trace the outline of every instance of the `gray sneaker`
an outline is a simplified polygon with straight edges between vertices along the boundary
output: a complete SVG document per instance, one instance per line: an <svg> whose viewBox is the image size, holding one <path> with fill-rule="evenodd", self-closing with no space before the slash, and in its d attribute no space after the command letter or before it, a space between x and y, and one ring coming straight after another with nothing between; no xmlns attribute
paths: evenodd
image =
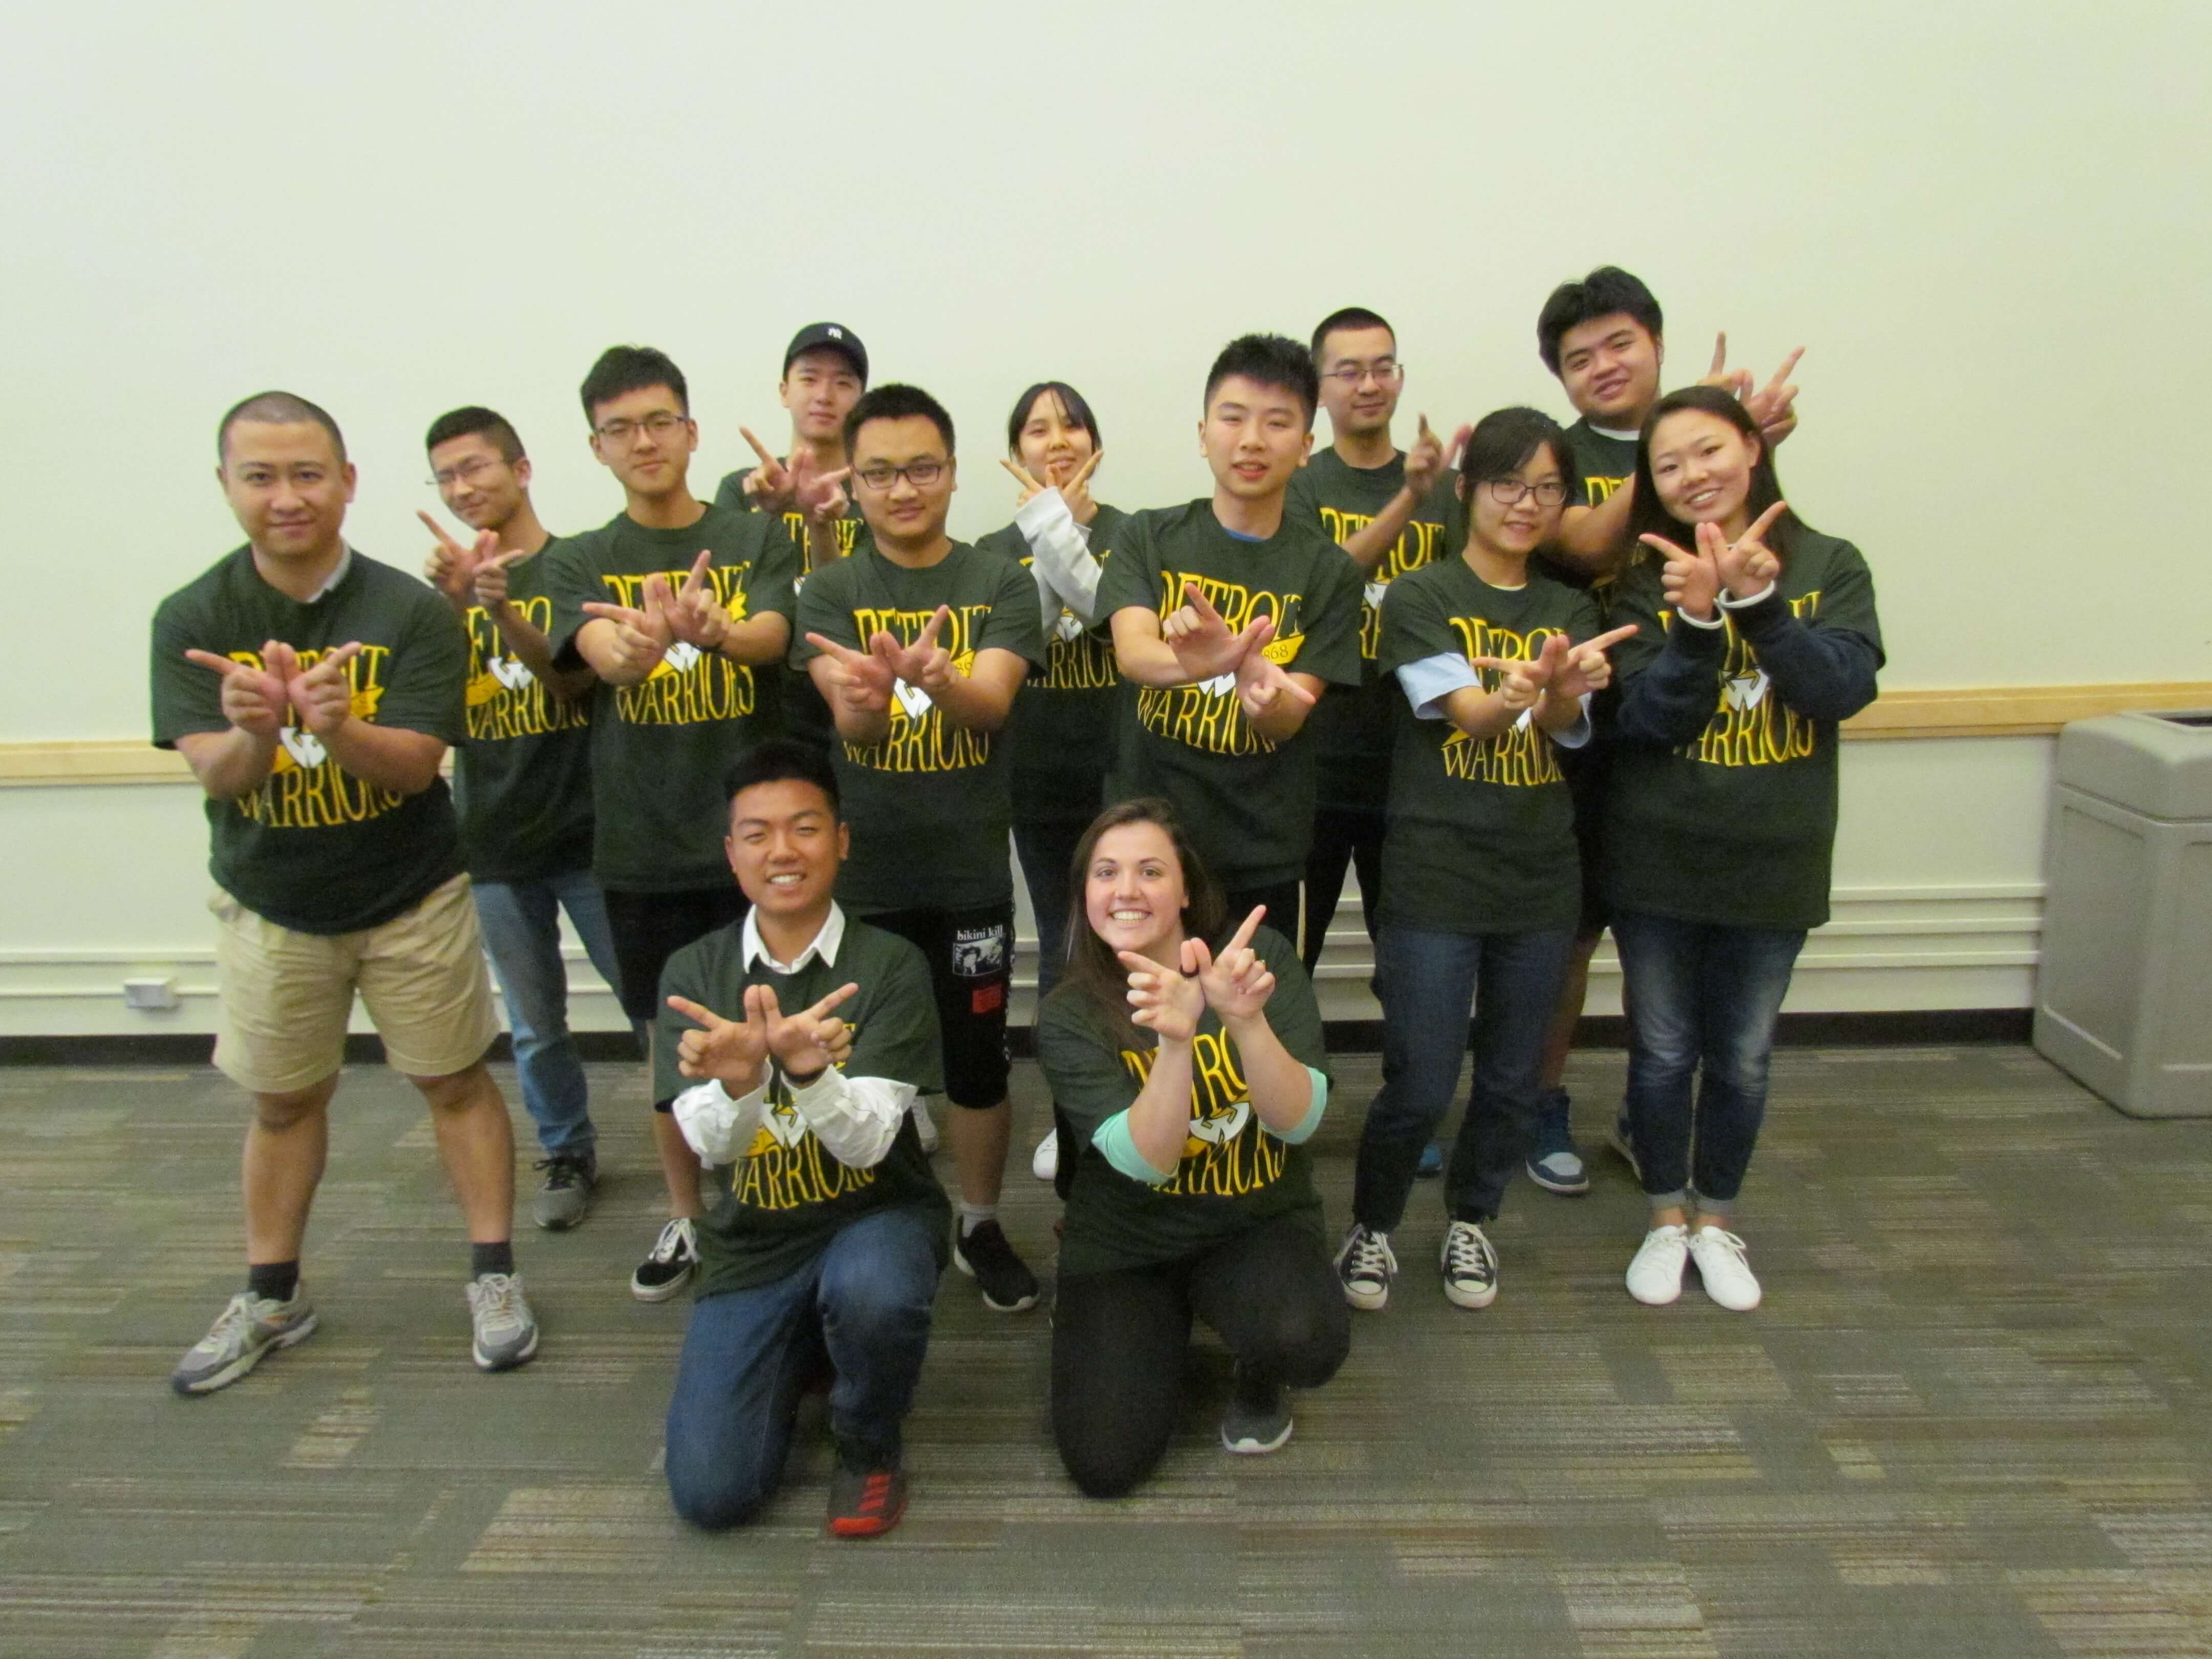
<svg viewBox="0 0 2212 1659"><path fill-rule="evenodd" d="M588 1214L596 1185L595 1154L588 1151L581 1153L557 1152L533 1166L545 1172L544 1180L533 1200L533 1218L538 1228L550 1231L565 1231L579 1224Z"/></svg>
<svg viewBox="0 0 2212 1659"><path fill-rule="evenodd" d="M270 1349L289 1347L314 1333L318 1318L307 1299L302 1284L288 1302L242 1292L233 1297L206 1336L187 1351L172 1374L173 1390L186 1396L211 1393L230 1384L251 1370Z"/></svg>
<svg viewBox="0 0 2212 1659"><path fill-rule="evenodd" d="M466 1294L472 1317L472 1355L476 1364L485 1371L499 1371L521 1365L535 1354L538 1342L538 1328L523 1291L520 1276L494 1273L482 1275L467 1285Z"/></svg>
<svg viewBox="0 0 2212 1659"><path fill-rule="evenodd" d="M1290 1439L1293 1425L1285 1389L1279 1382L1264 1379L1239 1360L1234 1369L1231 1398L1221 1425L1220 1436L1224 1448L1240 1455L1266 1454L1277 1450Z"/></svg>

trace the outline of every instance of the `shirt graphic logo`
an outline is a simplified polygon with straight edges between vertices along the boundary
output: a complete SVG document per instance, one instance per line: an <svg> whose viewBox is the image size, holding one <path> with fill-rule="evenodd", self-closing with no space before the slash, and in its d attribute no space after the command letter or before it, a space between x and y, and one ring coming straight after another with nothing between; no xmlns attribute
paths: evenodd
<svg viewBox="0 0 2212 1659"><path fill-rule="evenodd" d="M470 653L465 697L468 740L482 743L585 726L589 718L584 701L552 696L520 659L509 653L494 618L483 606L470 608L465 621ZM513 602L523 618L540 633L550 635L554 627L551 598L543 595Z"/></svg>
<svg viewBox="0 0 2212 1659"><path fill-rule="evenodd" d="M1443 744L1440 757L1446 775L1458 780L1517 787L1531 787L1565 782L1549 734L1535 725L1534 707L1522 710L1512 724L1489 738L1478 740L1455 728ZM1448 619L1467 658L1489 657L1514 661L1531 660L1540 655L1547 639L1564 630L1544 627L1522 633L1492 625L1480 617L1454 617ZM1494 690L1504 677L1498 670L1477 669L1475 672L1484 690Z"/></svg>
<svg viewBox="0 0 2212 1659"><path fill-rule="evenodd" d="M368 821L403 805L404 797L357 779L332 760L319 736L289 723L280 729L270 774L258 790L235 801L237 811L254 822L273 829L313 829ZM370 644L344 665L350 687L349 712L355 719L373 722L380 708L391 648ZM301 669L313 668L329 653L322 649L300 649L296 654ZM230 659L259 669L263 665L258 652L233 651Z"/></svg>
<svg viewBox="0 0 2212 1659"><path fill-rule="evenodd" d="M1232 672L1188 685L1139 688L1137 703L1139 723L1153 735L1210 753L1244 756L1273 752L1276 745L1253 729L1236 693L1236 678ZM1165 618L1185 603L1185 583L1196 585L1233 635L1262 616L1273 621L1276 635L1264 649L1268 660L1284 667L1294 661L1303 647L1302 594L1281 594L1185 572L1162 571L1159 616Z"/></svg>
<svg viewBox="0 0 2212 1659"><path fill-rule="evenodd" d="M756 701L754 671L716 652L704 652L686 641L672 643L650 675L639 684L613 688L616 716L623 723L640 726L677 726L744 718L755 713ZM748 560L710 566L705 575L715 599L733 623L747 619L745 584L752 565ZM632 609L643 609L644 574L601 574L611 601ZM664 573L672 590L680 587L691 574L688 568Z"/></svg>
<svg viewBox="0 0 2212 1659"><path fill-rule="evenodd" d="M877 1180L877 1169L856 1170L842 1164L828 1153L791 1103L789 1090L779 1070L775 1074L760 1129L732 1172L730 1193L737 1204L763 1210L787 1212L839 1199L867 1188Z"/></svg>
<svg viewBox="0 0 2212 1659"><path fill-rule="evenodd" d="M1364 586L1361 635L1362 658L1372 660L1377 655L1381 630L1380 610L1389 582L1409 571L1429 563L1435 558L1444 538L1445 526L1434 521L1409 520L1395 543L1385 551ZM1375 515L1353 513L1323 506L1318 510L1323 530L1340 546L1374 522Z"/></svg>
<svg viewBox="0 0 2212 1659"><path fill-rule="evenodd" d="M1740 637L1734 617L1723 611L1728 641L1717 678L1715 711L1698 739L1676 751L1686 758L1728 768L1784 764L1810 758L1815 751L1817 732L1814 722L1792 709L1771 691L1771 684L1753 647ZM1816 590L1789 602L1791 612L1803 621L1816 617L1821 593ZM1661 611L1662 625L1672 629L1674 612Z"/></svg>
<svg viewBox="0 0 2212 1659"><path fill-rule="evenodd" d="M1192 1116L1175 1176L1153 1189L1167 1196L1240 1197L1265 1188L1281 1177L1286 1164L1286 1144L1266 1130L1250 1108L1249 1086L1241 1073L1236 1046L1226 1033L1197 1033L1193 1044ZM1157 1056L1157 1049L1122 1050L1121 1058L1141 1088Z"/></svg>
<svg viewBox="0 0 2212 1659"><path fill-rule="evenodd" d="M986 764L991 755L991 734L950 724L924 689L896 679L889 710L889 728L881 742L867 744L843 744L844 755L852 763L892 773L934 773L962 770ZM955 671L964 675L973 668L975 641L992 611L990 605L951 606L949 620L936 637L951 655ZM861 647L877 632L888 632L905 644L916 641L936 612L856 606L852 612L855 639Z"/></svg>

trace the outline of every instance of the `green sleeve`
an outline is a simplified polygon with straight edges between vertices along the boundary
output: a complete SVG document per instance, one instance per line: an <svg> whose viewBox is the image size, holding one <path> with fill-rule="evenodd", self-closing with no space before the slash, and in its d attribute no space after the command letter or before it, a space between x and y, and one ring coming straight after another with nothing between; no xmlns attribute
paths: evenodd
<svg viewBox="0 0 2212 1659"><path fill-rule="evenodd" d="M462 623L446 603L422 587L395 633L392 658L384 672L385 691L370 720L380 728L409 730L434 737L453 747L464 743L466 734L465 699L469 647ZM410 587L416 586L411 578L402 578Z"/></svg>
<svg viewBox="0 0 2212 1659"><path fill-rule="evenodd" d="M849 557L811 573L799 592L793 641L788 659L792 667L800 669L823 653L806 638L809 634L818 634L856 650L864 648L848 597L853 574Z"/></svg>
<svg viewBox="0 0 2212 1659"><path fill-rule="evenodd" d="M1292 475L1285 495L1284 515L1285 521L1305 525L1327 538L1320 511L1318 497L1310 482L1308 470L1303 467Z"/></svg>
<svg viewBox="0 0 2212 1659"><path fill-rule="evenodd" d="M222 732L230 728L220 705L222 675L185 659L188 648L210 648L202 632L205 621L190 593L178 593L166 599L156 611L153 624L149 679L154 744L173 750L179 737L194 733Z"/></svg>
<svg viewBox="0 0 2212 1659"><path fill-rule="evenodd" d="M743 488L744 481L755 469L750 465L726 473L720 481L713 501L714 506L742 513L755 511L754 504Z"/></svg>
<svg viewBox="0 0 2212 1659"><path fill-rule="evenodd" d="M1401 666L1445 653L1460 655L1460 647L1429 582L1421 580L1418 571L1389 584L1385 592L1382 608L1382 630L1377 660L1380 672L1390 674Z"/></svg>
<svg viewBox="0 0 2212 1659"><path fill-rule="evenodd" d="M934 994L926 961L916 946L894 936L885 936L898 949L885 951L873 974L864 980L865 964L848 978L860 986L855 1011L846 1014L854 1027L853 1054L842 1069L848 1077L873 1076L908 1084L924 1094L940 1093L944 1088L939 1030Z"/></svg>
<svg viewBox="0 0 2212 1659"><path fill-rule="evenodd" d="M994 580L991 611L975 647L978 650L995 648L1009 650L1024 658L1040 675L1046 667L1047 654L1035 580L1030 572L1016 562L1000 554L990 560L987 565Z"/></svg>
<svg viewBox="0 0 2212 1659"><path fill-rule="evenodd" d="M772 612L791 622L796 615L795 582L801 571L800 555L780 517L755 514L748 520L763 527L746 599L749 616L757 616Z"/></svg>
<svg viewBox="0 0 2212 1659"><path fill-rule="evenodd" d="M548 647L556 667L581 666L581 658L574 645L574 635L587 618L580 608L585 603L604 601L605 596L596 568L599 532L593 532L562 540L550 552L544 574L545 591L552 603L552 625Z"/></svg>
<svg viewBox="0 0 2212 1659"><path fill-rule="evenodd" d="M1106 1120L1126 1109L1136 1100L1140 1086L1118 1050L1098 1029L1102 1023L1082 1009L1073 991L1048 998L1037 1024L1036 1041L1040 1066L1057 1109L1065 1115L1081 1144L1088 1145Z"/></svg>
<svg viewBox="0 0 2212 1659"><path fill-rule="evenodd" d="M1158 554L1148 515L1140 513L1124 518L1114 531L1110 545L1093 549L1102 559L1102 574L1097 595L1097 611L1102 621L1109 620L1116 611L1134 607L1158 615Z"/></svg>
<svg viewBox="0 0 2212 1659"><path fill-rule="evenodd" d="M707 947L709 940L700 940L681 948L668 957L662 972L655 1008L653 1044L653 1097L655 1107L663 1107L697 1080L684 1077L678 1069L678 1044L684 1033L700 1029L696 1022L669 1007L667 999L672 994L698 1004L726 1018L742 1018L743 984L719 988L726 1006L717 1005L717 987L708 983L711 966Z"/></svg>
<svg viewBox="0 0 2212 1659"><path fill-rule="evenodd" d="M1305 639L1296 658L1286 667L1335 684L1356 687L1363 681L1360 642L1364 580L1352 558L1331 543L1326 556L1317 556L1303 622Z"/></svg>

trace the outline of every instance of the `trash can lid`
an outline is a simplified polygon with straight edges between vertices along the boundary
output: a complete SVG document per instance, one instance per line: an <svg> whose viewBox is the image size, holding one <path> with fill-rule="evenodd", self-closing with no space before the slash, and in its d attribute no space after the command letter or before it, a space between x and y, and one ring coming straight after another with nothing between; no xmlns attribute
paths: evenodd
<svg viewBox="0 0 2212 1659"><path fill-rule="evenodd" d="M2119 806L2161 820L2212 820L2212 708L2163 712L2131 712L2072 722L2060 731L2057 781Z"/></svg>

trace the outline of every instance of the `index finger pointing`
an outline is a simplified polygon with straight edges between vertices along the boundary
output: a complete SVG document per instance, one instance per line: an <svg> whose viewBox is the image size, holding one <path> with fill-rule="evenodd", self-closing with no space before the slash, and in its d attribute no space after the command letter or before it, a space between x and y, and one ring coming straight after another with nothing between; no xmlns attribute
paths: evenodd
<svg viewBox="0 0 2212 1659"><path fill-rule="evenodd" d="M1585 651L1595 650L1602 652L1616 643L1635 635L1639 631L1638 625L1631 624L1606 632L1585 641L1581 648Z"/></svg>
<svg viewBox="0 0 2212 1659"><path fill-rule="evenodd" d="M1786 501L1776 501L1753 524L1741 539L1751 542L1761 541L1765 532L1787 508Z"/></svg>
<svg viewBox="0 0 2212 1659"><path fill-rule="evenodd" d="M848 983L810 1007L802 1017L820 1019L825 1018L828 1013L857 994L859 988L857 983Z"/></svg>
<svg viewBox="0 0 2212 1659"><path fill-rule="evenodd" d="M1071 490L1082 488L1103 459L1103 450L1094 450L1077 471L1063 489Z"/></svg>
<svg viewBox="0 0 2212 1659"><path fill-rule="evenodd" d="M1717 375L1724 371L1726 365L1726 335L1723 330L1717 333L1710 373Z"/></svg>
<svg viewBox="0 0 2212 1659"><path fill-rule="evenodd" d="M665 1000L668 1007L708 1030L712 1030L726 1023L719 1016L702 1005L680 996L670 995Z"/></svg>
<svg viewBox="0 0 2212 1659"><path fill-rule="evenodd" d="M1798 362L1804 354L1805 349L1801 346L1792 350L1771 378L1769 385L1778 386L1785 383Z"/></svg>
<svg viewBox="0 0 2212 1659"><path fill-rule="evenodd" d="M777 469L781 464L757 436L748 428L741 426L739 429L742 436L755 451L764 469Z"/></svg>
<svg viewBox="0 0 2212 1659"><path fill-rule="evenodd" d="M939 629L951 619L949 606L941 605L933 614L915 642L915 649L926 651L935 648Z"/></svg>
<svg viewBox="0 0 2212 1659"><path fill-rule="evenodd" d="M1267 915L1267 906L1261 904L1255 907L1225 946L1222 953L1224 957L1231 952L1243 948L1248 945L1256 929Z"/></svg>
<svg viewBox="0 0 2212 1659"><path fill-rule="evenodd" d="M1195 580L1187 579L1184 585L1187 604L1196 611L1202 620L1226 626L1224 620L1206 598Z"/></svg>
<svg viewBox="0 0 2212 1659"><path fill-rule="evenodd" d="M1024 489L1033 492L1040 491L1042 487L1019 463L1009 458L1001 458L1000 463Z"/></svg>
<svg viewBox="0 0 2212 1659"><path fill-rule="evenodd" d="M461 546L428 511L417 509L416 516L430 531L444 548L455 554L464 551Z"/></svg>
<svg viewBox="0 0 2212 1659"><path fill-rule="evenodd" d="M187 659L228 677L240 672L251 672L248 665L228 658L197 648L187 648L184 653Z"/></svg>

